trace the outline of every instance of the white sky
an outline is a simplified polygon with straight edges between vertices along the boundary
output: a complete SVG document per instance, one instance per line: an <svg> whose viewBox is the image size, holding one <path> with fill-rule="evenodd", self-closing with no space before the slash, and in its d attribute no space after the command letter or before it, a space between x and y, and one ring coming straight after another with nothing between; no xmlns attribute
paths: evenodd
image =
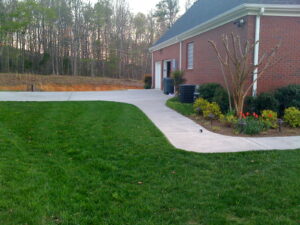
<svg viewBox="0 0 300 225"><path fill-rule="evenodd" d="M161 0L127 0L127 1L129 4L130 9L136 14L136 13L141 12L147 14L151 9L155 9L156 4ZM180 14L181 16L184 12L185 10L185 4L186 0L179 0L180 8ZM86 0L87 2L90 1L91 3L95 3L98 1L96 0Z"/></svg>
<svg viewBox="0 0 300 225"><path fill-rule="evenodd" d="M128 0L130 8L132 9L134 13L142 12L146 14L152 9L155 9L156 4L161 0ZM185 0L179 0L180 8L180 14L182 14L185 10Z"/></svg>

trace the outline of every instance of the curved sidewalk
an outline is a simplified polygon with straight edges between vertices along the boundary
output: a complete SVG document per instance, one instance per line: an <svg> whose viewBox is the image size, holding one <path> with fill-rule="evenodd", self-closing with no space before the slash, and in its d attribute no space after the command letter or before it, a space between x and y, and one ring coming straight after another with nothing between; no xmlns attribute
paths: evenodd
<svg viewBox="0 0 300 225"><path fill-rule="evenodd" d="M171 143L177 148L189 151L205 153L230 152L236 152L256 150L277 150L300 149L300 136L290 137L263 137L259 138L237 137L226 136L210 132L196 123L165 106L165 102L169 97L162 94L162 92L157 90L129 90L127 91L88 92L0 92L0 101L96 101L100 100L105 101L111 101L127 103L135 105L141 109L165 135ZM202 133L199 132L202 128Z"/></svg>

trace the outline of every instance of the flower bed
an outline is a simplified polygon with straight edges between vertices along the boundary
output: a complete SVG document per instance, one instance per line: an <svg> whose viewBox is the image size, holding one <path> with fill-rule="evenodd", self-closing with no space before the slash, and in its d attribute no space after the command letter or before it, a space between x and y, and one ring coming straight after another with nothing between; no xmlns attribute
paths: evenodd
<svg viewBox="0 0 300 225"><path fill-rule="evenodd" d="M260 137L273 136L300 136L300 127L292 127L288 121L281 123L284 120L278 120L277 113L270 110L263 110L261 114L247 112L242 114L242 119L238 119L233 112L222 114L217 103L211 103L202 98L197 99L195 103L193 104L180 103L177 98L169 99L166 105L193 120L205 128L211 131L225 135L236 136L256 136ZM298 116L296 116L294 110L287 110L292 112L291 121L297 121Z"/></svg>

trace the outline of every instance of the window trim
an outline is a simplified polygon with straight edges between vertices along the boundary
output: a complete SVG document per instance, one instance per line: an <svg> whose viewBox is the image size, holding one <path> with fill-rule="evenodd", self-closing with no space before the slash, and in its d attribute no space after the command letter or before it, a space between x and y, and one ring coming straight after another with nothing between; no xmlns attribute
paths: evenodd
<svg viewBox="0 0 300 225"><path fill-rule="evenodd" d="M194 68L194 49L195 47L194 42L191 42L187 43L187 70L193 70ZM192 46L192 55L190 55L190 46ZM192 61L190 66L190 60ZM188 58L191 56L193 58Z"/></svg>

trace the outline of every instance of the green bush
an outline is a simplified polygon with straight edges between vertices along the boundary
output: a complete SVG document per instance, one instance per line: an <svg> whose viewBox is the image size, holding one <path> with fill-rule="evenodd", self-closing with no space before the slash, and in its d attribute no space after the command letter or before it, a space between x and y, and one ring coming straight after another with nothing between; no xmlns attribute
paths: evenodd
<svg viewBox="0 0 300 225"><path fill-rule="evenodd" d="M216 90L220 88L222 88L223 87L219 84L215 83L208 83L206 84L200 85L199 89L198 87L199 96L200 98L204 98L206 100L210 102L212 102L215 95Z"/></svg>
<svg viewBox="0 0 300 225"><path fill-rule="evenodd" d="M266 127L264 123L258 119L255 118L251 116L252 117L246 117L245 119L241 119L236 125L236 131L238 131L238 133L241 133L249 135L253 135L258 134L266 129ZM241 124L242 122L246 124L243 127Z"/></svg>
<svg viewBox="0 0 300 225"><path fill-rule="evenodd" d="M197 91L199 92L199 97L204 99L210 102L216 102L220 107L223 113L227 112L229 107L228 96L227 90L223 88L220 84L214 83L209 83L201 85L200 86Z"/></svg>
<svg viewBox="0 0 300 225"><path fill-rule="evenodd" d="M275 97L279 103L279 115L282 116L283 116L285 108L293 107L300 108L300 85L290 85L285 87L277 89L275 92Z"/></svg>
<svg viewBox="0 0 300 225"><path fill-rule="evenodd" d="M262 93L256 97L248 96L245 100L245 104L244 111L247 112L253 113L254 112L258 114L259 114L264 110L271 110L277 112L278 112L279 103L278 102L273 93Z"/></svg>
<svg viewBox="0 0 300 225"><path fill-rule="evenodd" d="M278 118L277 113L271 110L263 110L261 114L261 118L260 116L261 121L265 124L266 127L273 128L278 128Z"/></svg>
<svg viewBox="0 0 300 225"><path fill-rule="evenodd" d="M197 100L196 98L194 105L193 103L194 112L199 113L197 114L202 114L204 109L206 109L206 107L209 103L208 101L202 98L198 98Z"/></svg>
<svg viewBox="0 0 300 225"><path fill-rule="evenodd" d="M203 110L203 115L205 118L209 118L211 114L214 115L214 119L219 119L222 114L220 107L216 102L214 102L206 104Z"/></svg>
<svg viewBox="0 0 300 225"><path fill-rule="evenodd" d="M255 105L256 113L260 113L264 110L271 110L277 112L278 110L279 104L273 93L262 93L256 97L255 101Z"/></svg>
<svg viewBox="0 0 300 225"><path fill-rule="evenodd" d="M213 102L211 103L206 100L202 98L197 98L193 106L194 110L194 112L199 113L197 114L202 114L205 118L209 118L210 114L213 114L215 118L213 119L218 119L222 114L221 110L219 106L216 102Z"/></svg>
<svg viewBox="0 0 300 225"><path fill-rule="evenodd" d="M255 97L251 96L247 96L245 99L244 104L244 111L246 112L255 113L253 112L257 113L256 107L255 104Z"/></svg>
<svg viewBox="0 0 300 225"><path fill-rule="evenodd" d="M179 85L183 84L185 82L184 75L184 71L178 70L177 70L172 73L172 77L174 80L175 91L178 92L179 88Z"/></svg>
<svg viewBox="0 0 300 225"><path fill-rule="evenodd" d="M151 89L152 85L152 77L150 76L146 76L144 79L144 88L147 89Z"/></svg>
<svg viewBox="0 0 300 225"><path fill-rule="evenodd" d="M300 127L300 110L295 107L290 107L286 109L284 113L284 119L290 126L294 128L299 127Z"/></svg>
<svg viewBox="0 0 300 225"><path fill-rule="evenodd" d="M229 105L228 94L226 90L222 87L217 89L216 88L215 95L213 98L213 102L215 102L220 106L221 110L223 113L227 113L229 109Z"/></svg>
<svg viewBox="0 0 300 225"><path fill-rule="evenodd" d="M226 126L229 127L233 127L237 124L238 120L238 119L235 115L235 113L230 112L225 115L221 115L220 118L220 122Z"/></svg>

